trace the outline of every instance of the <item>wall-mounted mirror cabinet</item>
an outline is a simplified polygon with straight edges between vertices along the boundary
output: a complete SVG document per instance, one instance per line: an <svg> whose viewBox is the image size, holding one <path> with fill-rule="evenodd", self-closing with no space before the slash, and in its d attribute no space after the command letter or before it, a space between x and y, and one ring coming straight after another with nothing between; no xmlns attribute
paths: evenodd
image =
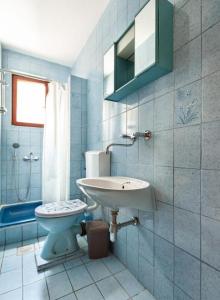
<svg viewBox="0 0 220 300"><path fill-rule="evenodd" d="M118 101L142 86L172 71L173 55L173 5L167 0L149 0L146 5L142 8L136 16L134 21L125 32L104 55L104 98L113 101Z"/></svg>

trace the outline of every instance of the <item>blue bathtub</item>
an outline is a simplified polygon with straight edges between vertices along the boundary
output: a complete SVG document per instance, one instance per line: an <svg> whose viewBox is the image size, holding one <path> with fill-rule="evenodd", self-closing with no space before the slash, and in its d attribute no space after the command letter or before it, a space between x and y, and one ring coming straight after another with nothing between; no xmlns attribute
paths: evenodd
<svg viewBox="0 0 220 300"><path fill-rule="evenodd" d="M36 220L35 215L35 208L43 203L40 199L39 201L28 202L24 203L18 203L14 204L4 205L0 207L0 229L3 228L7 227L26 223L35 221Z"/></svg>

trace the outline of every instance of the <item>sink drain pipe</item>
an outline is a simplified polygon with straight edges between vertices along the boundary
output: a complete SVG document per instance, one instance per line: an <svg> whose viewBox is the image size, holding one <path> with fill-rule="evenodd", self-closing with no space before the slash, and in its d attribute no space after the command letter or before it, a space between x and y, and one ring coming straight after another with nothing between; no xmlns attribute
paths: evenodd
<svg viewBox="0 0 220 300"><path fill-rule="evenodd" d="M131 225L137 226L139 224L139 220L138 217L133 217L129 220L124 222L118 223L117 222L118 210L112 210L111 212L112 220L111 220L109 229L110 235L110 240L111 242L115 242L117 239L117 233L120 229L125 227ZM81 227L81 231L80 235L83 236L87 234L86 229L86 222L84 221L80 223Z"/></svg>
<svg viewBox="0 0 220 300"><path fill-rule="evenodd" d="M117 218L119 210L112 210L111 213L112 221L111 219L110 227L109 232L110 230L110 238L111 242L115 242L117 239L117 233L120 229L129 225L132 225L137 226L139 224L139 220L138 217L133 217L129 220L124 222L118 223L117 222Z"/></svg>

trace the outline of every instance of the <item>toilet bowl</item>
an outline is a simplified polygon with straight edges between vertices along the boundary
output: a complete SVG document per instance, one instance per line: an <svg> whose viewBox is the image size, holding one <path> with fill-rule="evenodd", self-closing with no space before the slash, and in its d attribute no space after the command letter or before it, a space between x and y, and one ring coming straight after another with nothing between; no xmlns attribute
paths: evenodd
<svg viewBox="0 0 220 300"><path fill-rule="evenodd" d="M76 236L80 231L80 223L84 218L84 212L87 207L87 204L78 199L74 199L76 200L64 201L44 204L39 206L35 209L35 215L37 220L42 227L48 231L48 235L43 247L40 255L43 259L48 260L53 259L59 256L66 255L78 250L78 246Z"/></svg>

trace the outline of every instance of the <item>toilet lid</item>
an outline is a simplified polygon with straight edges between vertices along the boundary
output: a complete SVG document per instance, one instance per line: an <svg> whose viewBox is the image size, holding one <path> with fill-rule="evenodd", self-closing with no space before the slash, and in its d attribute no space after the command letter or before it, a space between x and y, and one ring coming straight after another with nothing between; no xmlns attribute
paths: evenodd
<svg viewBox="0 0 220 300"><path fill-rule="evenodd" d="M60 217L72 215L80 213L84 211L87 206L87 204L82 201L78 199L67 201L62 201L58 203L56 202L52 203L48 203L38 206L35 210L35 214L36 216L49 218L56 217Z"/></svg>

